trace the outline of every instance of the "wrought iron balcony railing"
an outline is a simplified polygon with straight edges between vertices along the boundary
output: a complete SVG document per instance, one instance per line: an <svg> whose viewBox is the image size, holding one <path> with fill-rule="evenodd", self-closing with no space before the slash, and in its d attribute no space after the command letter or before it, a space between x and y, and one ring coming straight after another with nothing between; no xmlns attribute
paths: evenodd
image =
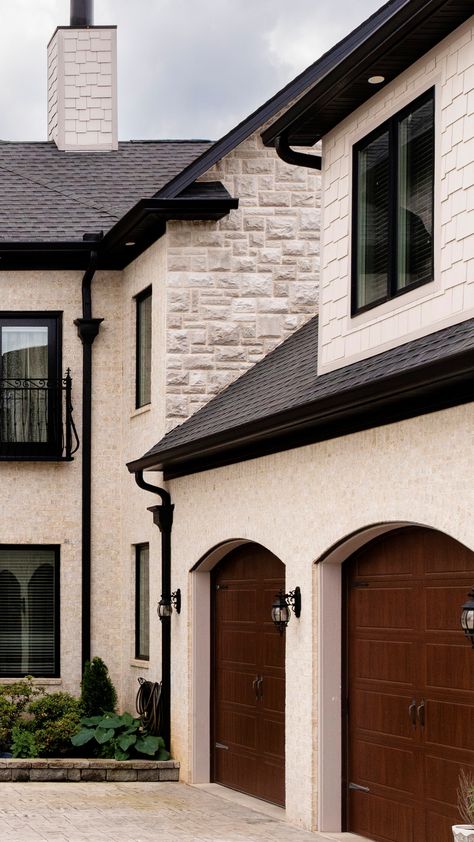
<svg viewBox="0 0 474 842"><path fill-rule="evenodd" d="M79 446L79 441L73 418L72 395L72 382L69 369L63 379L31 378L0 378L0 459L7 460L64 460L71 461Z"/></svg>

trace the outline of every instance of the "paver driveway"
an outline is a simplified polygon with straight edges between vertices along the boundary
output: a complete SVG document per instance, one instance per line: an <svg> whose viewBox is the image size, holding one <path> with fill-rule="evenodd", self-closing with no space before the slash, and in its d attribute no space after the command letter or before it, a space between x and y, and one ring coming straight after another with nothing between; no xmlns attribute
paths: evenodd
<svg viewBox="0 0 474 842"><path fill-rule="evenodd" d="M112 842L195 842L245 842L249 840L259 842L314 842L328 838L296 829L277 818L237 804L197 788L175 783L29 783L0 783L0 842Z"/></svg>

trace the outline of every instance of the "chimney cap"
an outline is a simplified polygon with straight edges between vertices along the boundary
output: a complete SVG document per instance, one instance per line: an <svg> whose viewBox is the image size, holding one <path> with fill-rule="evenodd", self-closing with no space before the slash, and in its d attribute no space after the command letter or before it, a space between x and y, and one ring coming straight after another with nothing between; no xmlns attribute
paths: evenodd
<svg viewBox="0 0 474 842"><path fill-rule="evenodd" d="M70 0L70 26L75 28L82 27L88 27L93 26L93 0Z"/></svg>

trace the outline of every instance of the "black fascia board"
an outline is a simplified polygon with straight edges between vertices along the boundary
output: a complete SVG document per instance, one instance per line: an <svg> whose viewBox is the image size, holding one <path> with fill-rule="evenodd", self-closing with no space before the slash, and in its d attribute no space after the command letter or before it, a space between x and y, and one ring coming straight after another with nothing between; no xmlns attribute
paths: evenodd
<svg viewBox="0 0 474 842"><path fill-rule="evenodd" d="M99 252L98 269L122 269L165 233L167 220L187 220L216 221L221 219L233 209L238 208L238 200L229 196L225 197L166 199L158 199L152 198L140 200L95 246ZM56 242L0 242L0 270L18 270L47 269L51 270L86 269L89 264L91 247L91 241ZM127 246L126 242L133 242L133 246Z"/></svg>
<svg viewBox="0 0 474 842"><path fill-rule="evenodd" d="M197 198L193 197L169 199L150 198L141 200L117 223L107 232L100 245L99 268L123 268L163 235L166 229L166 222L173 220L208 221L219 221L233 209L238 208L239 200L229 196L224 198ZM126 246L127 241L135 244Z"/></svg>
<svg viewBox="0 0 474 842"><path fill-rule="evenodd" d="M166 480L283 451L415 417L473 401L474 393L474 348L385 378L378 378L367 384L347 389L288 410L173 447L145 455L126 465L131 473L141 470L162 470Z"/></svg>
<svg viewBox="0 0 474 842"><path fill-rule="evenodd" d="M403 0L403 2L388 4L366 22L369 26L363 25L319 60L313 67L319 70L310 89L292 106L261 134L263 142L267 147L273 145L277 137L286 131L289 143L295 146L312 146L326 133L412 64L473 14L474 8L464 0ZM375 88L368 83L368 75L386 75L385 83ZM414 32L419 40L415 49L409 41ZM329 104L333 113L329 118L324 108ZM432 25L437 20L437 35L433 35ZM318 115L322 116L322 125L318 126ZM387 63L387 75L383 72ZM314 124L309 129L308 121Z"/></svg>
<svg viewBox="0 0 474 842"><path fill-rule="evenodd" d="M46 241L0 242L0 271L11 270L20 270L43 269L49 270L70 269L85 269L90 261L91 243L86 241L78 241L50 242Z"/></svg>

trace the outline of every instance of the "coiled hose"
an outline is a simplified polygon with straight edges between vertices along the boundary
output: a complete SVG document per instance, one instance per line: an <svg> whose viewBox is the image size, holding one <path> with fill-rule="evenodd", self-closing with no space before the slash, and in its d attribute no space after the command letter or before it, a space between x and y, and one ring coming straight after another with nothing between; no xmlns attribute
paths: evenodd
<svg viewBox="0 0 474 842"><path fill-rule="evenodd" d="M162 711L161 694L162 686L160 682L152 682L138 677L139 687L136 699L136 708L143 726L149 735L160 736L162 716Z"/></svg>

